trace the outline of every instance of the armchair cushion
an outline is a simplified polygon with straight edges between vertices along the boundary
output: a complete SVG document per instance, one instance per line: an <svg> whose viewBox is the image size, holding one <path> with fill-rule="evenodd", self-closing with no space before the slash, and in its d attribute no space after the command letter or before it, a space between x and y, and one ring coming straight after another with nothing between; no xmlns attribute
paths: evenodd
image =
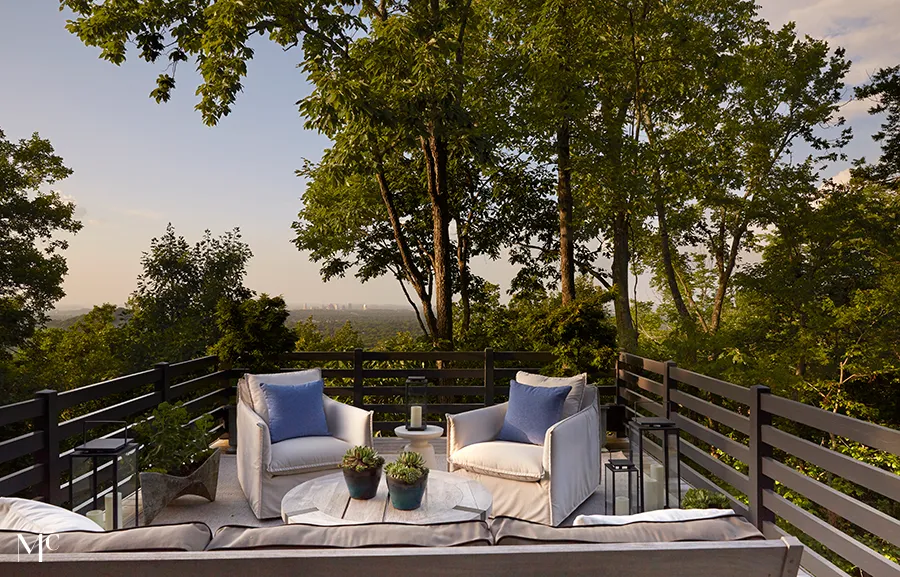
<svg viewBox="0 0 900 577"><path fill-rule="evenodd" d="M264 395L260 387L260 382L275 385L304 384L322 379L321 370L316 368L312 369L280 373L260 374L246 374L246 389L249 394L251 407L263 420L268 425L269 417Z"/></svg>
<svg viewBox="0 0 900 577"><path fill-rule="evenodd" d="M543 464L543 448L535 445L503 441L490 441L469 445L458 450L448 457L453 465L471 472L518 481L533 482L541 481L545 475Z"/></svg>
<svg viewBox="0 0 900 577"><path fill-rule="evenodd" d="M513 380L510 384L509 405L500 431L497 440L542 445L548 429L560 420L564 403L571 390L571 386L551 387L538 387L521 384Z"/></svg>
<svg viewBox="0 0 900 577"><path fill-rule="evenodd" d="M584 393L587 382L587 377L586 372L572 377L550 377L518 371L515 380L520 383L531 386L540 387L553 387L570 386L571 389L567 396L563 408L562 414L560 418L566 418L576 413L583 408L583 401Z"/></svg>
<svg viewBox="0 0 900 577"><path fill-rule="evenodd" d="M277 443L286 439L313 436L328 436L329 432L323 403L324 381L319 380L303 384L275 385L260 382L260 389L264 395L269 417L269 429L272 443Z"/></svg>
<svg viewBox="0 0 900 577"><path fill-rule="evenodd" d="M271 458L267 466L267 471L273 475L285 475L306 472L310 472L338 467L342 460L344 453L351 448L351 444L331 436L312 436L288 439L271 445Z"/></svg>

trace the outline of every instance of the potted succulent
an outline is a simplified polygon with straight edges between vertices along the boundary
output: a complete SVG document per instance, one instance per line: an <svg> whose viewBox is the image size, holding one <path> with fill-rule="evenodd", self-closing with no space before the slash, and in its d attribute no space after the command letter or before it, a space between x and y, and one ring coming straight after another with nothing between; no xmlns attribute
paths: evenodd
<svg viewBox="0 0 900 577"><path fill-rule="evenodd" d="M429 471L422 456L415 452L402 452L397 460L385 466L385 472L390 499L394 508L400 510L410 510L418 508L421 504L425 491Z"/></svg>
<svg viewBox="0 0 900 577"><path fill-rule="evenodd" d="M173 405L164 401L152 412L152 418L136 424L134 428L137 439L143 445L140 454L140 474L141 496L143 505L142 521L147 524L173 500L181 495L194 494L214 502L216 495L220 456L219 450L210 448L210 430L213 424L211 416L205 415L191 423L189 413L180 403Z"/></svg>
<svg viewBox="0 0 900 577"><path fill-rule="evenodd" d="M351 498L365 500L375 497L381 478L382 470L385 460L371 447L359 445L353 447L346 452L342 459L341 466L346 484Z"/></svg>

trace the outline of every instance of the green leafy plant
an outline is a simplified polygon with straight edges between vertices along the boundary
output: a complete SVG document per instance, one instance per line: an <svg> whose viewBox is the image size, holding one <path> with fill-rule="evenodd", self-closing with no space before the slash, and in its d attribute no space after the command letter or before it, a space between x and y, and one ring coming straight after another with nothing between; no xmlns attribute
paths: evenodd
<svg viewBox="0 0 900 577"><path fill-rule="evenodd" d="M384 465L385 459L380 455L372 447L357 445L347 451L342 459L341 468L361 472L369 470L373 470Z"/></svg>
<svg viewBox="0 0 900 577"><path fill-rule="evenodd" d="M411 452L402 452L397 460L385 466L385 471L386 475L395 480L410 485L415 483L427 474L428 470L424 459L419 453Z"/></svg>
<svg viewBox="0 0 900 577"><path fill-rule="evenodd" d="M143 471L163 473L180 476L188 475L215 451L209 447L210 433L213 423L210 415L205 415L190 424L190 415L181 403L173 404L163 402L153 411L152 418L135 425L134 429L137 440L144 445L140 453L141 461L140 467Z"/></svg>
<svg viewBox="0 0 900 577"><path fill-rule="evenodd" d="M704 489L700 489L692 488L687 491L684 496L681 504L683 509L730 509L732 506L729 500L724 494Z"/></svg>

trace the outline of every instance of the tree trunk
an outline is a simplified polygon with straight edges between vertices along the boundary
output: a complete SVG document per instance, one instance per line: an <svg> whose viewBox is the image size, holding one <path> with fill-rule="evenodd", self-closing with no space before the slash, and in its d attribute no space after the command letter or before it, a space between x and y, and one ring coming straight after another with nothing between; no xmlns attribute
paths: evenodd
<svg viewBox="0 0 900 577"><path fill-rule="evenodd" d="M451 246L449 228L450 218L446 144L440 135L437 127L432 123L428 140L423 138L421 142L428 172L428 189L432 203L433 237L434 286L436 317L435 345L439 348L453 350L452 290L451 261Z"/></svg>
<svg viewBox="0 0 900 577"><path fill-rule="evenodd" d="M557 133L557 148L558 182L557 190L560 227L560 268L562 304L567 304L576 299L575 282L574 239L572 238L573 202L571 183L571 168L570 129L568 120L564 120L559 127Z"/></svg>
<svg viewBox="0 0 900 577"><path fill-rule="evenodd" d="M614 303L619 344L620 348L628 352L635 352L637 348L637 334L632 320L628 290L628 268L630 257L627 214L623 208L617 212L614 222L613 233L613 261L612 266L613 284L616 290Z"/></svg>
<svg viewBox="0 0 900 577"><path fill-rule="evenodd" d="M664 204L661 200L656 200L656 206L659 228L660 245L665 274L666 278L674 304L679 315L684 320L691 322L692 318L685 303L679 286L674 266L670 240L666 218L666 208Z"/></svg>
<svg viewBox="0 0 900 577"><path fill-rule="evenodd" d="M713 308L709 329L711 333L716 333L720 325L728 286L736 264L737 255L740 248L742 238L746 231L746 224L742 223L738 227L733 236L731 245L728 251L727 262L720 263L718 285ZM724 254L724 241L721 250Z"/></svg>

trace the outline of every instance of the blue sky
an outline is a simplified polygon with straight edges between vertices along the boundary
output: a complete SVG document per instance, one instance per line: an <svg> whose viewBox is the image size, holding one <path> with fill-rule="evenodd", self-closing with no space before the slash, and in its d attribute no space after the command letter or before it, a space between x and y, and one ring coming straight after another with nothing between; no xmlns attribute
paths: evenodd
<svg viewBox="0 0 900 577"><path fill-rule="evenodd" d="M249 266L247 284L256 291L284 295L288 303L406 303L395 281L383 279L367 283L363 290L354 277L322 283L316 266L293 247L291 226L300 207L303 184L294 174L304 158L318 159L328 140L304 128L294 103L310 91L296 65L302 56L260 41L233 113L214 128L205 127L195 111L197 75L186 65L178 70L178 85L169 104L159 105L147 97L162 66L147 64L134 57L119 68L98 58L99 50L87 47L63 28L68 15L58 11L56 0L0 0L0 126L11 139L24 138L36 131L49 140L76 174L53 187L75 200L84 229L72 238L67 257L70 270L60 308L87 306L104 302L123 303L135 285L141 252L147 249L151 238L162 234L168 221L191 242L197 240L206 228L217 234L237 226L255 254ZM799 31L845 46L854 64L849 80L853 84L863 82L877 67L900 63L900 4L899 0L761 0L762 15L777 25L796 19ZM845 108L857 137L847 150L851 157L878 155L870 136L879 122L865 116L865 105L853 102ZM476 272L504 286L514 271L506 262L473 262Z"/></svg>

